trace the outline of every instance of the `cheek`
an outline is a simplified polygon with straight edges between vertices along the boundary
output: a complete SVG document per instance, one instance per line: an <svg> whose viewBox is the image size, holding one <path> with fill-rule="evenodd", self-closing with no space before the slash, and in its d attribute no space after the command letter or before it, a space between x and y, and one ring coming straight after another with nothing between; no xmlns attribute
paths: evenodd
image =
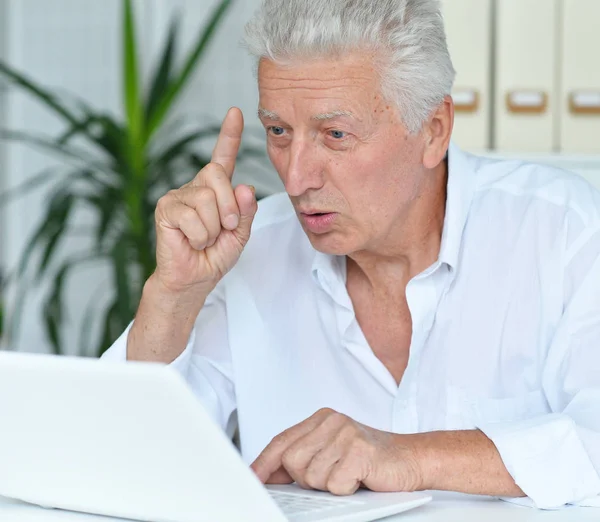
<svg viewBox="0 0 600 522"><path fill-rule="evenodd" d="M411 184L415 180L400 158L386 158L383 154L370 161L362 160L353 164L348 172L352 172L352 176L347 176L340 187L354 211L360 213L375 214L381 214L384 209L390 209L410 198L415 189Z"/></svg>
<svg viewBox="0 0 600 522"><path fill-rule="evenodd" d="M271 146L267 145L267 153L271 163L272 163L280 178L282 179L287 169L288 160L285 153L284 149Z"/></svg>

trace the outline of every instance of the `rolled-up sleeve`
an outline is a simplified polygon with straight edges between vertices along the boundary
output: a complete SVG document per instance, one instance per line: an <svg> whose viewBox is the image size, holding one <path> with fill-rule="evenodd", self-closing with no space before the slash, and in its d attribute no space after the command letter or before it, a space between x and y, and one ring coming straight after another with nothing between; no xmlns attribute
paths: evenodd
<svg viewBox="0 0 600 522"><path fill-rule="evenodd" d="M512 423L491 423L478 426L495 444L507 469L528 498L507 500L544 509L556 509L569 504L600 507L600 258L596 248L582 248L567 269L578 273L567 276L577 283L569 285L573 292L566 301L563 315L544 359L542 381L544 392L552 413ZM581 257L594 253L593 260Z"/></svg>
<svg viewBox="0 0 600 522"><path fill-rule="evenodd" d="M209 296L198 316L185 349L170 365L184 377L193 392L199 399L211 417L231 436L235 430L235 420L233 414L236 408L236 401L232 373L232 367L227 330L227 317L222 283ZM127 340L132 324L124 332L102 356L102 360L126 362Z"/></svg>

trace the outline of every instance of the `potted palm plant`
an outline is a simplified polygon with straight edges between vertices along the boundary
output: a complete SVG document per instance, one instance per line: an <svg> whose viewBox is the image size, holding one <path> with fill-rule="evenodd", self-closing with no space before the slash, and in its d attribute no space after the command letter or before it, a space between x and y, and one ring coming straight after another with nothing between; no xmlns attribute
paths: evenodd
<svg viewBox="0 0 600 522"><path fill-rule="evenodd" d="M162 52L147 86L143 86L140 80L134 14L131 0L122 0L123 118L114 118L79 99L73 109L58 95L0 61L0 74L11 84L32 96L65 122L67 129L62 135L53 137L34 135L13 130L0 129L0 139L17 141L60 156L66 161L51 176L46 170L9 193L0 195L0 203L54 180L43 219L28 242L17 271L11 275L11 282L20 286L19 296L41 281L52 281L43 306L45 329L55 353L63 353L61 333L65 317L65 282L72 273L86 263L102 261L110 267L113 298L102 311L101 335L93 350L93 356L102 354L131 320L145 280L155 269L154 211L158 198L172 188L178 187L211 160L198 149L199 140L215 138L219 130L219 125L206 125L186 130L167 123L174 105L201 61L212 38L231 5L233 0L222 0L211 14L206 25L179 68L175 66L178 18L173 19ZM85 253L65 258L57 254L61 241L70 234L72 217L77 207L90 208L96 218L93 227L93 248ZM240 153L240 161L252 157L264 157L264 151L245 146ZM80 326L82 333L89 329L90 312ZM94 305L95 297L90 295L90 307ZM13 315L18 319L19 313L17 305Z"/></svg>

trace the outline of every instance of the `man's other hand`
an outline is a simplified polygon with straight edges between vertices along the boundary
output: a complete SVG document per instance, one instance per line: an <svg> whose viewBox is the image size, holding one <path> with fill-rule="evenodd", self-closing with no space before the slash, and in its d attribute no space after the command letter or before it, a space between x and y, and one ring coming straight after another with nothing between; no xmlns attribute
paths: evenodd
<svg viewBox="0 0 600 522"><path fill-rule="evenodd" d="M288 429L275 437L252 464L252 469L264 484L283 484L295 482L303 488L327 491L337 495L351 495L361 486L374 491L415 491L422 488L423 478L416 452L403 443L403 436L373 429L359 423L344 415L330 409L322 409L306 420Z"/></svg>

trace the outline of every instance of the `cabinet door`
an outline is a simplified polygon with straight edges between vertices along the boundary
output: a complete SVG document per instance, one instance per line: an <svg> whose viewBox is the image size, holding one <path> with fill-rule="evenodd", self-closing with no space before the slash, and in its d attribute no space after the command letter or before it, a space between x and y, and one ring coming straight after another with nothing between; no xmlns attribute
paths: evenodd
<svg viewBox="0 0 600 522"><path fill-rule="evenodd" d="M556 70L558 42L558 14L559 0L498 0L496 21L497 33L496 62L496 103L495 140L497 149L502 151L549 152L555 149L558 141L557 92Z"/></svg>
<svg viewBox="0 0 600 522"><path fill-rule="evenodd" d="M492 4L492 0L444 0L442 4L449 49L457 75L453 92L455 107L455 123L453 139L463 149L478 151L490 149L491 123L490 116L491 108Z"/></svg>
<svg viewBox="0 0 600 522"><path fill-rule="evenodd" d="M567 153L600 153L600 0L563 0L562 26L563 40L561 82L561 128L560 132L561 150Z"/></svg>

